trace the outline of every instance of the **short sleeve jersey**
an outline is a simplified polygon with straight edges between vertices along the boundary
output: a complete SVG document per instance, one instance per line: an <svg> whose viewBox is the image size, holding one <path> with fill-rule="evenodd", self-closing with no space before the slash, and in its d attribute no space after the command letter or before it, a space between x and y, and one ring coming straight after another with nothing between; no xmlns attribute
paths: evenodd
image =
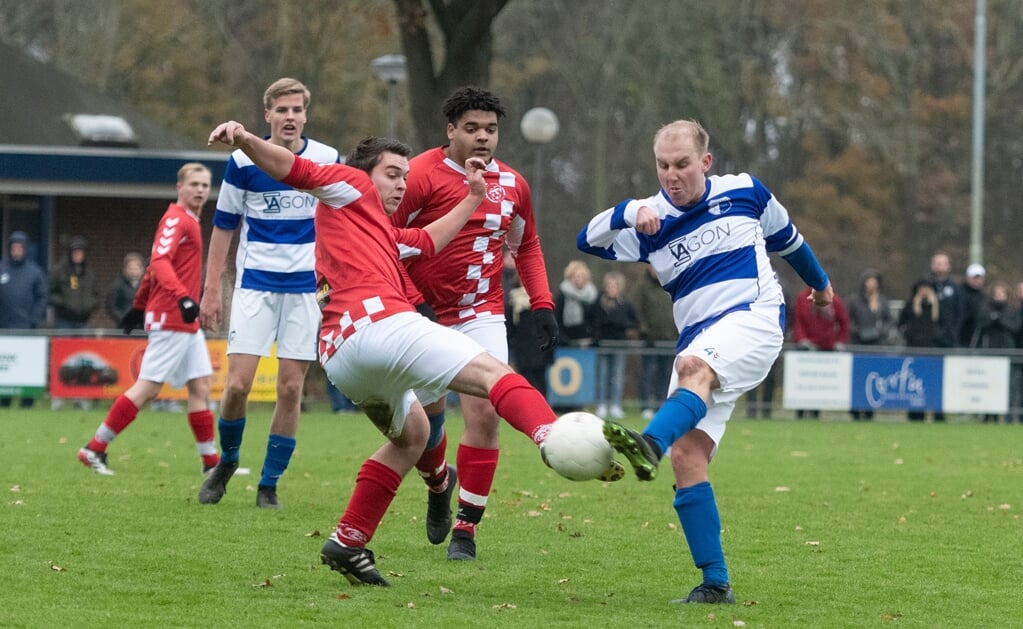
<svg viewBox="0 0 1023 629"><path fill-rule="evenodd" d="M317 201L315 197L273 179L259 168L240 150L235 150L229 158L213 221L215 227L233 231L241 227L236 258L236 287L280 293L313 293L316 289L315 272L315 256L314 213ZM339 152L333 148L308 138L298 155L318 163L327 164L339 162Z"/></svg>
<svg viewBox="0 0 1023 629"><path fill-rule="evenodd" d="M535 225L530 189L522 175L494 158L485 170L486 192L482 202L454 239L434 257L419 257L407 262L409 275L444 325L451 325L484 316L504 314L504 300L501 282L503 269L502 246L506 243L515 258L518 271L533 308L554 308L544 261ZM400 207L391 219L396 226L423 227L445 214L465 198L467 182L464 167L447 158L442 146L422 153L411 160L407 191Z"/></svg>
<svg viewBox="0 0 1023 629"><path fill-rule="evenodd" d="M321 165L297 156L291 171L284 180L287 184L309 192L319 199L315 214L316 244L316 275L322 291L329 301L323 306L319 345L321 362L330 357L343 340L361 328L398 312L415 311L406 297L406 287L399 268L399 243L426 256L433 255L434 245L430 236L421 229L397 229L388 221L379 194L366 172L341 164Z"/></svg>

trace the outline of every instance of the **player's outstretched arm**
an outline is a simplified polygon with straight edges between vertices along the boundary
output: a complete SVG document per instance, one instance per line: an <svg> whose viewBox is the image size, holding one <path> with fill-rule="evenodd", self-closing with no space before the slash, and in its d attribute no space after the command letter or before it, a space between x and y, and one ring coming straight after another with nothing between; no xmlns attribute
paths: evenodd
<svg viewBox="0 0 1023 629"><path fill-rule="evenodd" d="M218 142L241 149L259 168L276 180L282 180L290 173L296 157L289 149L266 142L261 138L245 130L244 126L234 121L228 121L217 126L211 133L208 139L208 146Z"/></svg>
<svg viewBox="0 0 1023 629"><path fill-rule="evenodd" d="M484 179L486 164L481 158L474 157L466 160L465 166L469 191L466 197L442 217L427 225L423 228L432 238L436 251L440 251L444 247L455 237L480 204L486 191L486 185Z"/></svg>

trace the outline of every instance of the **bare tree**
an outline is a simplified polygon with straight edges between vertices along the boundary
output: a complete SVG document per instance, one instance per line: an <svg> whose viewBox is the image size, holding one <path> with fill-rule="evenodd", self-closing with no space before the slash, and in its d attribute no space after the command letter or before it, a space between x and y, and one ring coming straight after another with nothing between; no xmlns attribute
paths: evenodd
<svg viewBox="0 0 1023 629"><path fill-rule="evenodd" d="M490 68L493 56L493 42L492 25L497 16L507 4L509 0L394 0L401 43L408 62L408 81L412 117L418 138L422 147L445 143L444 127L438 124L438 112L443 99L457 87L469 84L488 86L490 81Z"/></svg>

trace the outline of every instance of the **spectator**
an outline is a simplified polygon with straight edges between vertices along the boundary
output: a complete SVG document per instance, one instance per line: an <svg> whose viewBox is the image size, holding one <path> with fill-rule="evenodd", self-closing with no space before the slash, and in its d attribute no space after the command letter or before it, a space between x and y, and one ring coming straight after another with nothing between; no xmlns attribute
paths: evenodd
<svg viewBox="0 0 1023 629"><path fill-rule="evenodd" d="M958 342L963 314L963 297L959 286L952 279L950 274L951 264L948 254L941 250L932 255L930 266L930 279L940 306L942 330L944 337L941 347L955 347Z"/></svg>
<svg viewBox="0 0 1023 629"><path fill-rule="evenodd" d="M595 311L595 330L598 343L609 341L636 340L639 336L638 330L639 324L635 306L624 297L625 277L620 271L612 271L605 274L603 280L603 289L598 299ZM598 405L596 414L603 418L609 416L614 419L620 419L624 417L622 406L624 388L625 354L620 351L598 353L597 370L597 393Z"/></svg>
<svg viewBox="0 0 1023 629"><path fill-rule="evenodd" d="M966 268L966 278L961 285L960 289L962 297L962 317L959 330L958 345L962 347L972 347L973 338L978 325L982 323L978 318L980 308L986 300L985 292L986 270L981 264L973 263Z"/></svg>
<svg viewBox="0 0 1023 629"><path fill-rule="evenodd" d="M1023 325L1019 308L1016 304L1011 303L1009 286L1005 282L995 281L991 285L987 295L978 308L977 321L969 346L973 348L996 349L1008 349L1016 347L1016 339ZM982 417L985 423L998 423L998 415L986 414ZM1011 421L1011 416L1007 416L1007 421Z"/></svg>
<svg viewBox="0 0 1023 629"><path fill-rule="evenodd" d="M921 279L914 284L909 298L900 313L898 326L907 347L950 347L955 337L948 335L947 317L933 283L930 279ZM912 421L924 421L925 411L909 411L908 418ZM944 421L944 413L935 412L934 421Z"/></svg>
<svg viewBox="0 0 1023 629"><path fill-rule="evenodd" d="M849 339L849 316L842 300L836 295L830 304L819 306L811 301L812 288L807 287L797 296L793 308L793 334L792 339L801 349L827 351L843 350ZM797 418L807 416L819 418L819 410L797 410Z"/></svg>
<svg viewBox="0 0 1023 629"><path fill-rule="evenodd" d="M886 345L889 341L894 323L889 301L883 290L882 276L877 270L868 268L862 273L859 291L847 298L846 303L850 324L850 342L855 345ZM851 414L854 420L864 419L869 421L874 415L873 410L852 410Z"/></svg>
<svg viewBox="0 0 1023 629"><path fill-rule="evenodd" d="M593 323L595 315L596 301L599 293L592 281L589 268L583 261L573 260L565 268L564 277L555 300L555 312L562 338L567 345L586 346L592 344L594 337Z"/></svg>
<svg viewBox="0 0 1023 629"><path fill-rule="evenodd" d="M111 283L106 297L105 306L106 314L114 323L115 327L119 327L119 323L132 307L133 301L145 269L145 262L143 256L136 252L129 252L124 258L120 275Z"/></svg>
<svg viewBox="0 0 1023 629"><path fill-rule="evenodd" d="M632 295L639 321L639 336L647 345L648 353L642 354L639 387L639 394L643 419L650 419L666 398L675 355L675 350L662 347L668 342L675 344L678 339L678 330L675 326L670 297L659 284L654 267L647 265L641 280L637 283ZM659 345L659 351L649 351Z"/></svg>
<svg viewBox="0 0 1023 629"><path fill-rule="evenodd" d="M87 327L90 317L100 306L102 299L96 275L87 263L87 243L84 237L76 236L70 240L68 256L65 261L56 267L50 278L50 304L54 309L57 330L82 329ZM91 407L91 401L84 399L77 399L74 404L79 408L87 409ZM52 397L51 402L51 409L60 409L63 405L62 398Z"/></svg>
<svg viewBox="0 0 1023 629"><path fill-rule="evenodd" d="M8 240L8 258L0 262L0 329L34 329L40 327L46 319L47 297L47 284L44 271L27 257L28 237L24 231L13 231ZM34 404L34 398L24 396L20 401L21 408L31 408ZM0 397L0 406L5 408L11 405L12 397Z"/></svg>
<svg viewBox="0 0 1023 629"><path fill-rule="evenodd" d="M80 329L85 328L91 316L100 306L102 299L96 275L87 262L87 243L84 237L76 236L70 240L68 256L64 262L57 266L50 278L50 304L54 309L56 329Z"/></svg>
<svg viewBox="0 0 1023 629"><path fill-rule="evenodd" d="M611 271L604 274L604 288L596 302L593 323L594 335L598 345L608 341L618 341L635 340L639 338L639 322L635 307L625 299L625 276L619 271ZM596 356L596 414L602 417L610 416L615 419L620 419L626 415L621 406L625 388L625 353L605 350Z"/></svg>

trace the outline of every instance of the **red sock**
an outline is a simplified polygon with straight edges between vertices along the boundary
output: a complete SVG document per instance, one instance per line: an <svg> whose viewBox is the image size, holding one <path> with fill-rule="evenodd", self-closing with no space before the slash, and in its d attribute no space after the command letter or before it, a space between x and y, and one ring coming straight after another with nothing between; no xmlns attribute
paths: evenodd
<svg viewBox="0 0 1023 629"><path fill-rule="evenodd" d="M459 471L459 495L457 516L454 528L474 535L476 526L482 519L495 474L500 450L476 448L459 444L456 460L456 466Z"/></svg>
<svg viewBox="0 0 1023 629"><path fill-rule="evenodd" d="M116 398L105 420L97 430L96 434L86 447L91 450L102 453L106 450L108 443L136 419L139 410L129 398L122 394Z"/></svg>
<svg viewBox="0 0 1023 629"><path fill-rule="evenodd" d="M491 389L489 399L499 415L505 419L513 428L525 434L538 445L545 439L551 423L555 421L556 415L539 392L529 384L523 376L515 373L509 373L500 379Z"/></svg>
<svg viewBox="0 0 1023 629"><path fill-rule="evenodd" d="M415 466L419 474L431 489L438 489L442 487L447 477L447 466L446 455L447 439L446 434L443 434L439 443L431 449L425 451L417 462Z"/></svg>
<svg viewBox="0 0 1023 629"><path fill-rule="evenodd" d="M362 466L357 476L355 487L347 507L338 524L336 532L337 537L345 546L364 547L372 538L380 522L396 494L402 478L396 471L377 461L368 458Z"/></svg>
<svg viewBox="0 0 1023 629"><path fill-rule="evenodd" d="M193 433L198 451L202 459L203 465L208 468L216 465L219 461L219 455L216 450L214 424L214 418L212 412L208 410L188 412L188 423Z"/></svg>

